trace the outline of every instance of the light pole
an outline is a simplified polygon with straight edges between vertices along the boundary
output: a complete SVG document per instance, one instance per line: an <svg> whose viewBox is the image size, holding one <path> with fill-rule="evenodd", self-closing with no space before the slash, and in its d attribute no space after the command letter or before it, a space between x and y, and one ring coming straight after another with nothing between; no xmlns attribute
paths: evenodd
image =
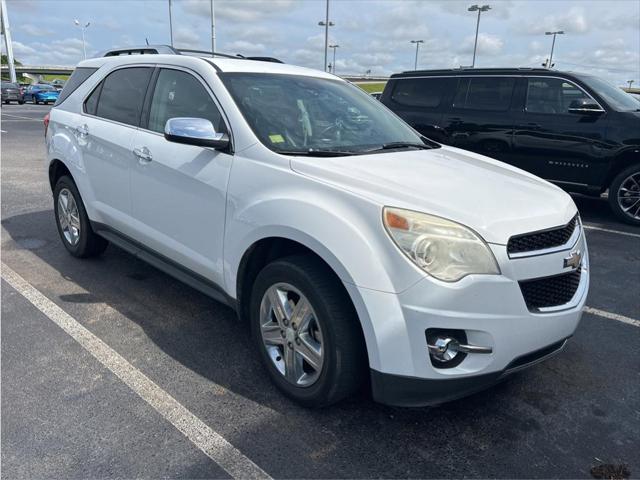
<svg viewBox="0 0 640 480"><path fill-rule="evenodd" d="M213 54L216 50L216 40L215 23L214 4L214 0L210 0L211 25L211 37L212 52Z"/></svg>
<svg viewBox="0 0 640 480"><path fill-rule="evenodd" d="M330 46L328 47L333 49L333 63L332 61L333 69L333 73L335 76L336 57L336 49L340 47L338 44L334 44L332 45L328 45Z"/></svg>
<svg viewBox="0 0 640 480"><path fill-rule="evenodd" d="M563 34L564 34L564 31L555 31L551 32L545 32L545 35L553 35L552 45L549 60L547 64L547 69L551 69L552 65L552 61L554 50L555 43L556 39L556 35Z"/></svg>
<svg viewBox="0 0 640 480"><path fill-rule="evenodd" d="M631 89L632 87L633 82L634 84L634 80L628 80L627 82L629 86L628 88Z"/></svg>
<svg viewBox="0 0 640 480"><path fill-rule="evenodd" d="M324 71L327 71L328 46L328 30L330 26L334 26L333 22L329 21L329 0L326 0L326 14L325 21L318 22L318 26L323 26L325 29L324 55L324 65L323 67Z"/></svg>
<svg viewBox="0 0 640 480"><path fill-rule="evenodd" d="M168 0L169 17L170 35L170 44L172 48L174 44L173 39L172 19L172 0Z"/></svg>
<svg viewBox="0 0 640 480"><path fill-rule="evenodd" d="M480 17L482 12L486 12L492 8L488 5L484 5L480 6L476 4L469 7L468 11L472 12L476 11L478 12L476 29L474 45L474 50L473 54L472 67L473 69L475 67L475 63L477 48L478 37L479 29Z"/></svg>
<svg viewBox="0 0 640 480"><path fill-rule="evenodd" d="M83 55L85 60L87 58L86 54L85 35L85 29L89 27L90 26L90 22L85 22L87 23L83 25L78 19L74 19L74 24L80 28L81 28L82 35Z"/></svg>
<svg viewBox="0 0 640 480"><path fill-rule="evenodd" d="M410 43L414 43L416 45L416 49L414 65L414 70L417 70L418 55L419 49L419 45L425 42L422 40L411 40Z"/></svg>
<svg viewBox="0 0 640 480"><path fill-rule="evenodd" d="M13 84L17 82L15 67L15 63L13 55L12 42L6 2L5 0L1 0L0 2L2 34L4 37L7 55L7 62L9 70L10 80Z"/></svg>

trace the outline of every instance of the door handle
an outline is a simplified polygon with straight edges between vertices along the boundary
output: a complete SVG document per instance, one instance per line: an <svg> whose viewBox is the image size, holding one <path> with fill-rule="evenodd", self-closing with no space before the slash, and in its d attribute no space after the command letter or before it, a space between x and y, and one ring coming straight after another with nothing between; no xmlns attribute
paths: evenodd
<svg viewBox="0 0 640 480"><path fill-rule="evenodd" d="M78 136L82 138L85 138L87 135L88 137L89 131L88 126L85 124L75 128L75 131Z"/></svg>
<svg viewBox="0 0 640 480"><path fill-rule="evenodd" d="M145 164L151 162L153 158L151 153L150 151L147 147L143 146L144 147L137 147L133 149L134 156L135 155L138 159L140 164Z"/></svg>

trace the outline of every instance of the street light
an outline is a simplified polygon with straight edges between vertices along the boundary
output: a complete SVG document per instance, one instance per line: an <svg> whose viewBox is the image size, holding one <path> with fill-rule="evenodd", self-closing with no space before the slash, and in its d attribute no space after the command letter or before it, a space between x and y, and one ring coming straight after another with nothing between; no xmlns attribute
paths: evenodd
<svg viewBox="0 0 640 480"><path fill-rule="evenodd" d="M628 80L627 82L629 86L628 88L630 89L632 88L632 84L636 81L633 80Z"/></svg>
<svg viewBox="0 0 640 480"><path fill-rule="evenodd" d="M84 59L88 58L87 57L86 55L85 34L85 29L89 27L90 26L90 22L85 22L87 23L83 25L78 19L74 19L74 24L80 28L81 28L82 35L83 53Z"/></svg>
<svg viewBox="0 0 640 480"><path fill-rule="evenodd" d="M564 34L564 31L554 31L552 32L545 32L545 35L553 35L553 39L552 44L551 51L548 63L547 64L547 69L551 69L552 65L552 61L555 43L556 39L556 35L559 35Z"/></svg>
<svg viewBox="0 0 640 480"><path fill-rule="evenodd" d="M174 45L173 37L172 18L172 0L168 0L169 21L170 33L170 44L172 48Z"/></svg>
<svg viewBox="0 0 640 480"><path fill-rule="evenodd" d="M335 75L336 56L336 49L340 47L338 44L334 44L332 45L328 45L330 46L328 47L333 49L333 63L332 61L333 69L333 74Z"/></svg>
<svg viewBox="0 0 640 480"><path fill-rule="evenodd" d="M424 40L411 40L410 43L414 43L416 45L416 49L414 66L414 70L417 70L418 54L419 49L419 45L422 43L424 43Z"/></svg>
<svg viewBox="0 0 640 480"><path fill-rule="evenodd" d="M480 17L482 12L486 12L492 8L488 5L484 5L480 6L476 4L469 7L468 11L472 12L476 11L478 12L476 29L474 47L472 66L473 69L475 67L475 63L477 48L478 37L479 29Z"/></svg>
<svg viewBox="0 0 640 480"><path fill-rule="evenodd" d="M328 28L331 26L335 26L333 22L329 21L329 0L326 0L326 16L325 21L319 21L317 25L325 27L325 31L324 54L324 65L323 67L324 71L327 71L328 44Z"/></svg>

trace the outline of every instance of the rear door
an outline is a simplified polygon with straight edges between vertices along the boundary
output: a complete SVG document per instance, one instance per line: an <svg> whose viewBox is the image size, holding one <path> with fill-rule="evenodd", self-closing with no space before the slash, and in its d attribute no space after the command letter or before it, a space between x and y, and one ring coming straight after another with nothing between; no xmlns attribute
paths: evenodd
<svg viewBox="0 0 640 480"><path fill-rule="evenodd" d="M131 201L129 179L131 165L135 159L131 151L131 144L140 121L145 95L153 70L151 66L137 66L117 69L106 76L85 100L83 107L84 113L79 119L78 124L71 126L82 151L90 185L93 192L93 208L100 216L102 221L125 234L131 234Z"/></svg>
<svg viewBox="0 0 640 480"><path fill-rule="evenodd" d="M384 92L382 102L420 133L428 138L441 142L445 140L441 126L442 116L442 106L446 103L449 92L448 86L451 79L440 77L418 77L416 78L400 78L392 80L389 91Z"/></svg>
<svg viewBox="0 0 640 480"><path fill-rule="evenodd" d="M573 82L565 79L552 77L533 76L521 79L523 85L524 107L517 114L514 135L514 163L524 169L544 178L562 183L572 184L601 185L607 168L606 158L607 146L605 142L607 115L604 111L599 114L582 114L569 113L569 107L573 101L585 99L598 103L581 88Z"/></svg>
<svg viewBox="0 0 640 480"><path fill-rule="evenodd" d="M511 107L516 78L507 76L462 76L457 78L455 90L449 111L444 116L443 125L447 138L447 143L454 146L486 155L508 162L512 144L513 122Z"/></svg>
<svg viewBox="0 0 640 480"><path fill-rule="evenodd" d="M158 70L154 88L149 93L143 127L136 135L132 147L140 155L132 163L131 177L132 211L136 227L135 237L156 251L219 285L223 283L222 252L227 184L233 156L228 153L209 148L168 142L163 134L167 119L178 117L196 117L210 120L217 132L228 133L228 129L212 91L196 73L185 69L164 67Z"/></svg>

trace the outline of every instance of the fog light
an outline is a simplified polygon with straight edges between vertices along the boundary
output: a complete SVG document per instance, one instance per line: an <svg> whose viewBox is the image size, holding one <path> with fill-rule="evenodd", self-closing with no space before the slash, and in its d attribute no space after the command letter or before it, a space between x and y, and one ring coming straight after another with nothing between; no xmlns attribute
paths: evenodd
<svg viewBox="0 0 640 480"><path fill-rule="evenodd" d="M465 358L469 354L492 354L492 347L468 344L465 330L428 329L426 333L427 345L432 365L437 368L453 368L459 365Z"/></svg>
<svg viewBox="0 0 640 480"><path fill-rule="evenodd" d="M428 345L429 352L434 359L440 362L448 362L454 359L459 354L459 342L453 338L447 337L438 337L436 340L434 345Z"/></svg>

